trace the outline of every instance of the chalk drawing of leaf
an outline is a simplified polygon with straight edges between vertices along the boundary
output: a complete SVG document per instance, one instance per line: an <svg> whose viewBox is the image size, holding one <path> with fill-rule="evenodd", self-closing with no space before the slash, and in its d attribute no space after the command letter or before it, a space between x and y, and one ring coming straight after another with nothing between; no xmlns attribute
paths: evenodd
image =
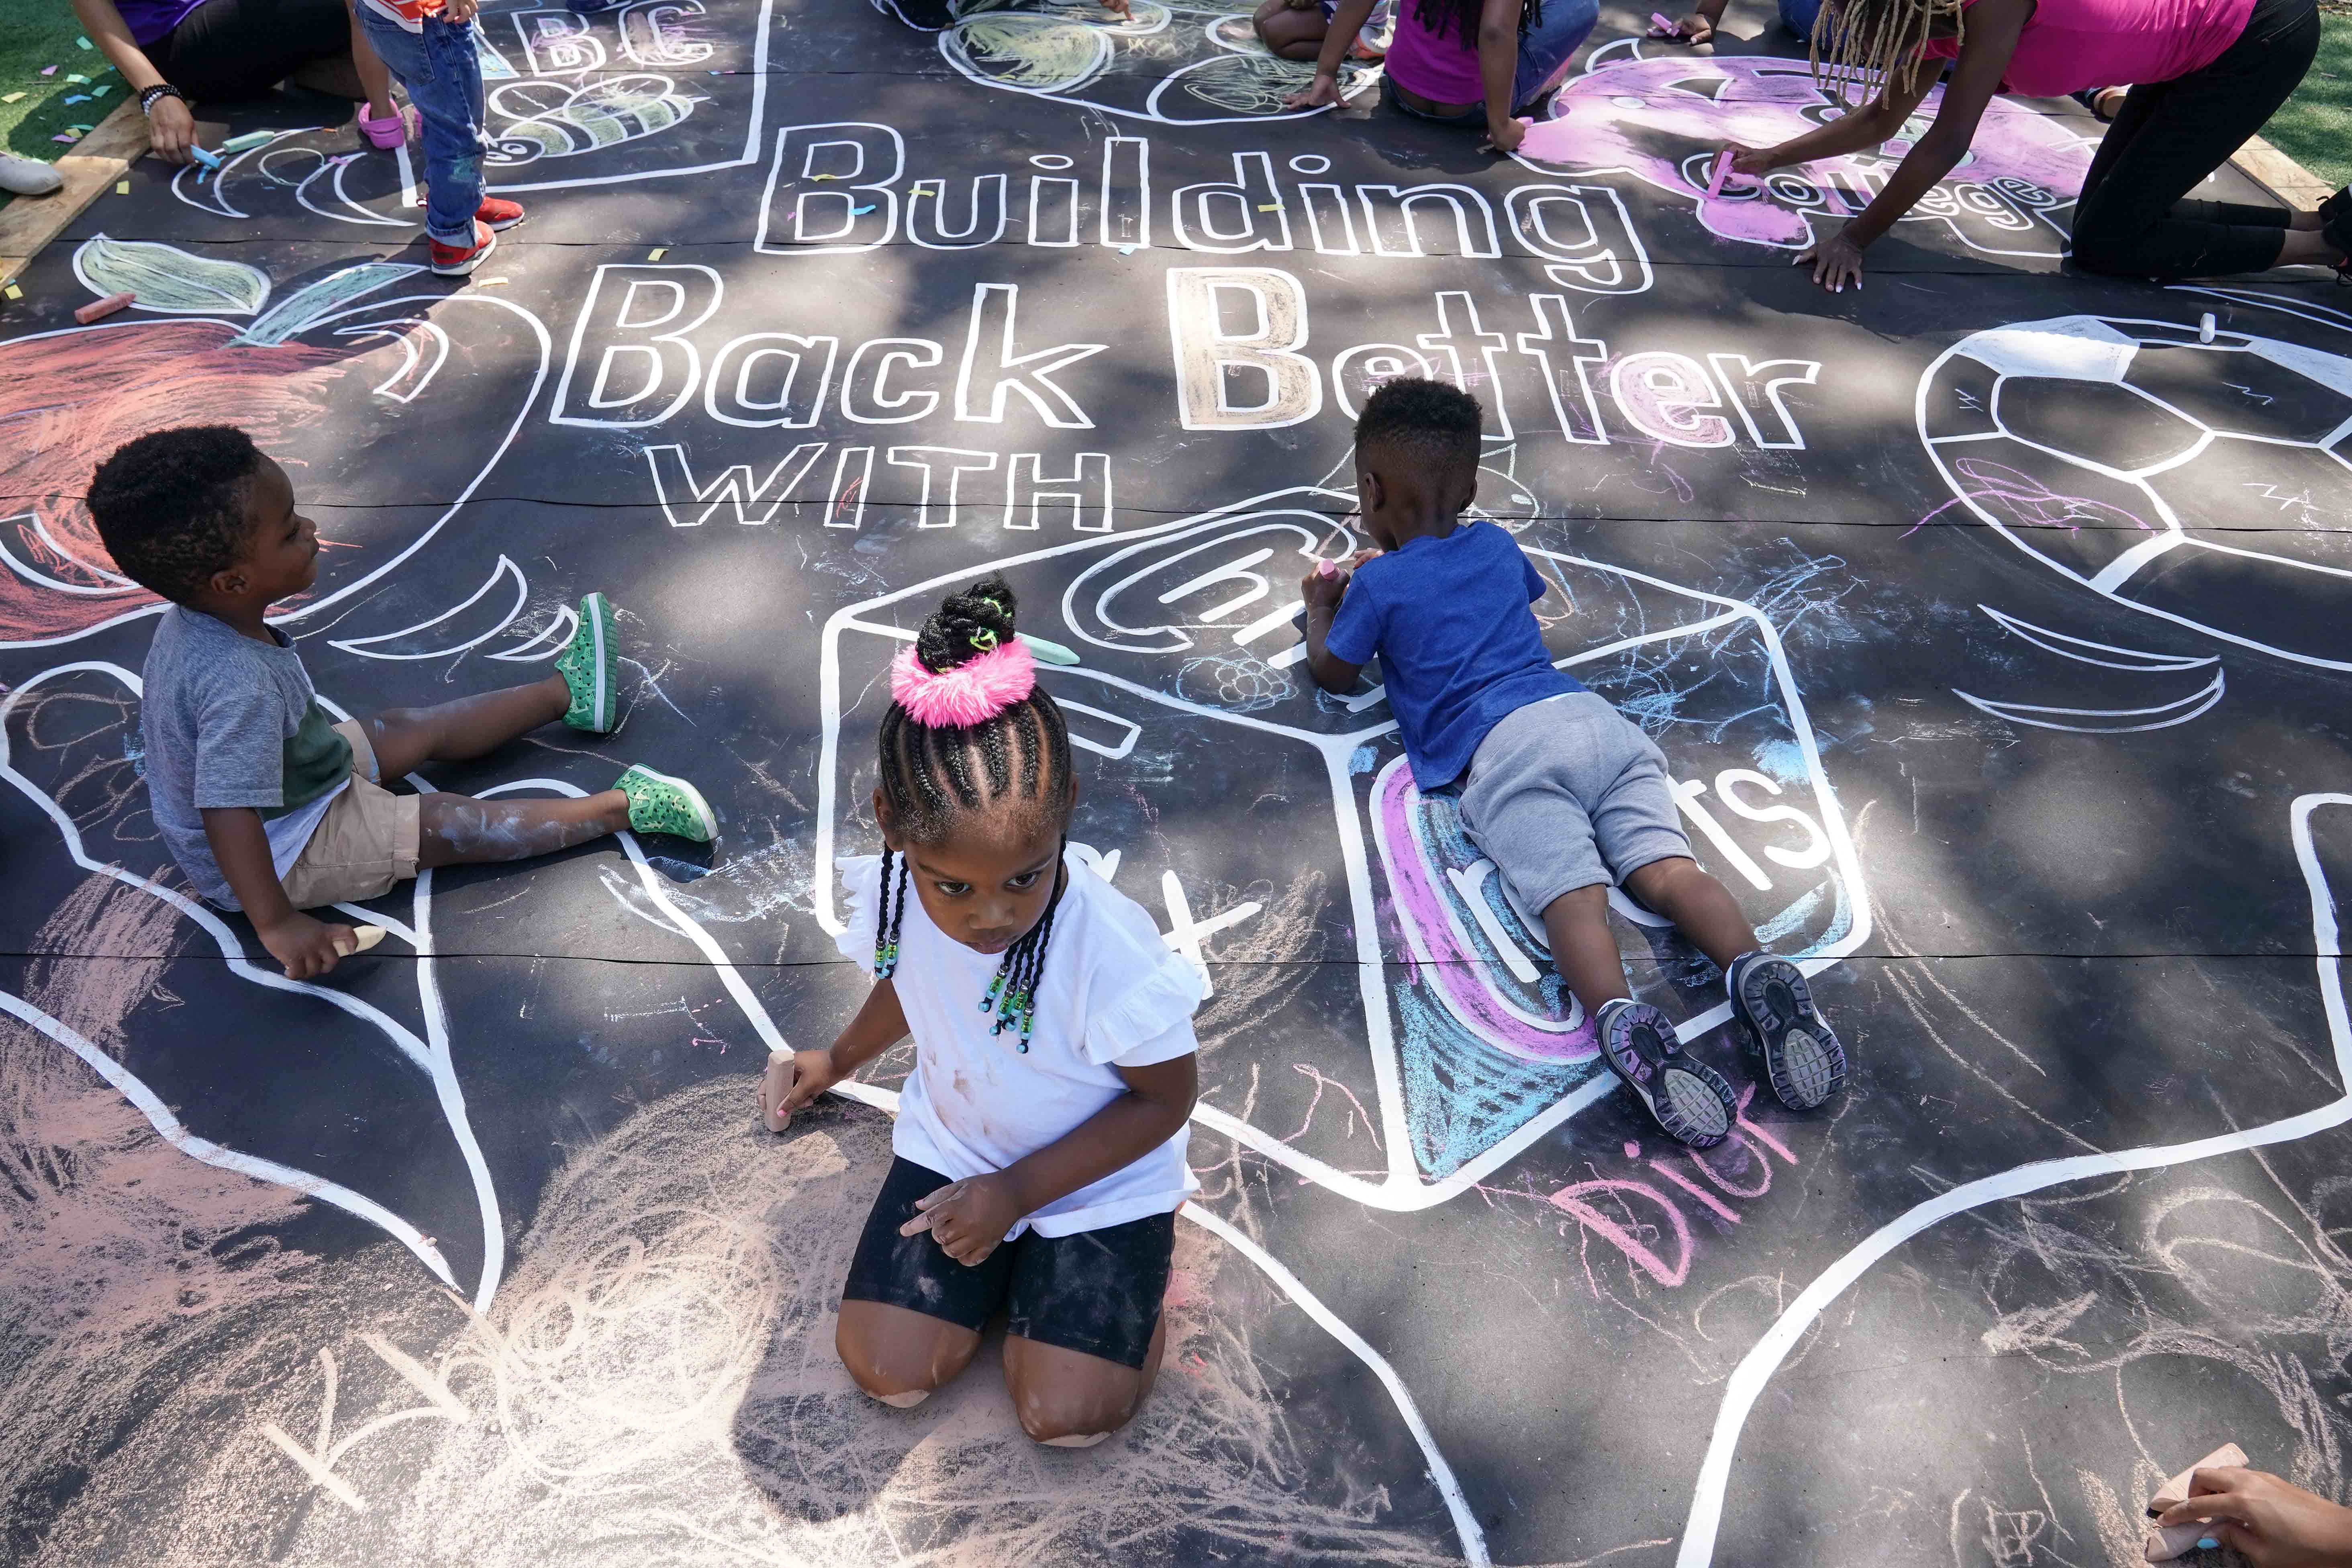
<svg viewBox="0 0 2352 1568"><path fill-rule="evenodd" d="M241 262L196 256L160 242L116 240L101 233L84 242L74 253L73 268L83 285L101 297L129 290L137 296L133 308L152 312L199 315L253 315L267 302L272 288L266 273Z"/></svg>

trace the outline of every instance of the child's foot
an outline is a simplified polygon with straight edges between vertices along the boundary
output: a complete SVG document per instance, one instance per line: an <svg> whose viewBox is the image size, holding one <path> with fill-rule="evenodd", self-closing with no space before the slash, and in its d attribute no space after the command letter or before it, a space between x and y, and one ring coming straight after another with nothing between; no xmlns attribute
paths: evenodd
<svg viewBox="0 0 2352 1568"><path fill-rule="evenodd" d="M665 834L704 844L715 840L718 828L714 814L702 795L692 784L638 764L628 768L613 786L628 797L630 827L640 833Z"/></svg>
<svg viewBox="0 0 2352 1568"><path fill-rule="evenodd" d="M563 721L572 727L594 733L609 733L617 723L617 655L612 608L603 594L594 592L583 597L579 607L579 625L574 637L554 662L572 697Z"/></svg>
<svg viewBox="0 0 2352 1568"><path fill-rule="evenodd" d="M512 227L523 221L526 213L519 204L501 198L485 196L479 204L475 216L477 222L493 230L500 231Z"/></svg>
<svg viewBox="0 0 2352 1568"><path fill-rule="evenodd" d="M1769 1082L1778 1098L1791 1110L1811 1110L1843 1089L1848 1062L1842 1044L1814 1007L1803 974L1792 962L1760 951L1735 960L1726 978L1731 1006L1752 1055L1760 1058Z"/></svg>
<svg viewBox="0 0 2352 1568"><path fill-rule="evenodd" d="M463 276L468 274L496 247L496 235L486 224L477 221L475 225L475 243L470 247L446 245L437 239L429 241L430 270L438 276Z"/></svg>
<svg viewBox="0 0 2352 1568"><path fill-rule="evenodd" d="M400 148L417 130L415 110L395 104L393 114L381 119L372 116L366 104L362 101L357 109L357 123L365 142L381 151Z"/></svg>
<svg viewBox="0 0 2352 1568"><path fill-rule="evenodd" d="M1603 1058L1669 1134L1691 1147L1705 1149L1723 1142L1737 1115L1737 1100L1727 1082L1711 1068L1683 1052L1671 1021L1655 1007L1622 998L1604 1004L1595 1021Z"/></svg>

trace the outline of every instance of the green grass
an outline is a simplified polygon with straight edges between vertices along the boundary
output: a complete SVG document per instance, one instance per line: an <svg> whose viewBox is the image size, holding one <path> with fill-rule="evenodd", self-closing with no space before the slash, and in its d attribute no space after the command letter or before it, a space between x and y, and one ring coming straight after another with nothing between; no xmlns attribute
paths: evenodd
<svg viewBox="0 0 2352 1568"><path fill-rule="evenodd" d="M2263 132L2264 138L2331 185L2352 184L2352 10L2331 7L2323 11L2323 35L2318 56L2298 91L2277 113Z"/></svg>
<svg viewBox="0 0 2352 1568"><path fill-rule="evenodd" d="M97 125L122 101L127 86L98 51L77 47L80 27L66 0L0 0L0 97L20 92L26 95L14 102L0 102L0 147L26 157L50 162L71 148L52 139L72 124ZM66 97L87 94L101 84L108 90L81 103L65 104ZM90 78L89 85L68 82L71 73ZM58 67L54 76L43 77L38 72L49 64Z"/></svg>

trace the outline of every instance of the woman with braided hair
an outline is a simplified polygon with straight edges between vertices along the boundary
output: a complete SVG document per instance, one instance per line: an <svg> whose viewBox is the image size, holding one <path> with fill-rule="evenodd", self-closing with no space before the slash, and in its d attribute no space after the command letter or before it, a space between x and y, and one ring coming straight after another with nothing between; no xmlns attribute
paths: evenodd
<svg viewBox="0 0 2352 1568"><path fill-rule="evenodd" d="M2188 198L2188 193L2225 163L2294 91L2315 58L2320 31L2315 0L1829 0L1813 27L1813 61L1842 97L1857 84L1875 100L1791 141L1769 149L1730 148L1733 173L1748 175L1864 150L1898 136L1948 59L1956 62L1934 121L1864 211L1796 259L1832 292L1861 281L1863 252L1960 162L1995 91L2049 97L2119 85L2131 89L2089 168L2074 211L2073 258L2084 271L2163 279L2247 272L2298 263L2334 266L2343 278L2352 242L2352 197L2341 193L2312 213Z"/></svg>
<svg viewBox="0 0 2352 1568"><path fill-rule="evenodd" d="M1151 1388L1164 1345L1160 1312L1173 1250L1173 1212L1196 1187L1184 1157L1197 1076L1192 1015L1203 991L1198 971L1167 947L1150 916L1066 853L1076 785L1064 720L1014 629L1014 595L993 576L946 600L894 662L873 804L884 852L841 862L853 915L840 949L872 966L876 981L861 1010L827 1050L798 1052L780 1112L798 1109L910 1034L917 1058L901 1091L892 1164L858 1243L844 1290L835 1348L858 1386L887 1405L915 1405L966 1368L992 1316L1007 1313L1004 1373L1023 1429L1044 1444L1088 1447L1127 1422Z"/></svg>

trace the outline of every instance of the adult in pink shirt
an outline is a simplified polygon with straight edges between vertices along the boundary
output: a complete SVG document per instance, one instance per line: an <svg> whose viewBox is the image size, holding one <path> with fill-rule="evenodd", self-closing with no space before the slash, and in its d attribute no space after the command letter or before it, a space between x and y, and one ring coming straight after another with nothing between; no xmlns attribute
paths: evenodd
<svg viewBox="0 0 2352 1568"><path fill-rule="evenodd" d="M2188 193L2224 163L2294 91L2314 59L2320 33L2315 0L1831 0L1814 33L1822 61L1877 81L1874 102L1772 149L1733 148L1735 172L1749 175L1873 147L1899 134L1947 60L1955 61L1937 117L1864 212L1797 259L1832 292L1861 281L1863 252L1959 163L1994 92L2055 97L2088 88L2127 86L2132 89L2097 151L2076 205L2072 243L2074 263L2091 272L2163 279L2251 272L2283 265L2326 264L2345 270L2352 242L2352 197L2341 193L2315 212L2188 199Z"/></svg>

